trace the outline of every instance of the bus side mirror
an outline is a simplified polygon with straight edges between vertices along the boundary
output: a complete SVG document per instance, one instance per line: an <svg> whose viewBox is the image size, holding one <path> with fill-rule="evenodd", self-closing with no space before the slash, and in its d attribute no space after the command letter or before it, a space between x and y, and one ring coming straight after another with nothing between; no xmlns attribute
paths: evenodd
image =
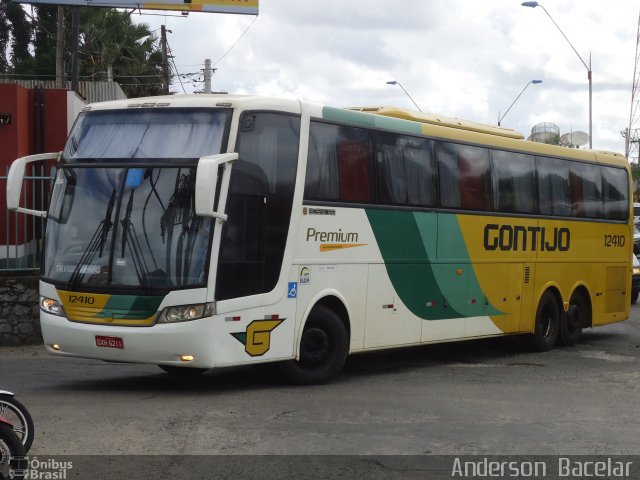
<svg viewBox="0 0 640 480"><path fill-rule="evenodd" d="M195 197L195 205L196 215L217 218L226 222L227 215L224 213L226 205L226 200L228 193L232 163L238 159L238 154L234 152L208 156L199 159L196 174ZM217 209L214 209L215 205L216 191L218 184L218 174L221 165L223 169L222 176L220 183L220 194Z"/></svg>
<svg viewBox="0 0 640 480"><path fill-rule="evenodd" d="M20 200L23 184L26 164L39 161L57 159L60 152L39 154L18 158L12 163L8 174L6 190L7 202L7 208L14 211L41 217L46 217L47 212L20 207Z"/></svg>

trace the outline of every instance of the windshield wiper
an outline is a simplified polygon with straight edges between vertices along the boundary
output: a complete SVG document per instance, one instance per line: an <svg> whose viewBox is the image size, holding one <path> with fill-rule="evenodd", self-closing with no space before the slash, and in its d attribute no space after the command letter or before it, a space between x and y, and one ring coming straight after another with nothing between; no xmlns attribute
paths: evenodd
<svg viewBox="0 0 640 480"><path fill-rule="evenodd" d="M132 222L131 221L131 215L132 211L134 190L132 188L128 199L125 216L121 221L122 229L122 242L121 246L122 250L121 257L125 257L125 249L128 244L131 253L135 271L141 285L147 292L150 288L148 277L150 272Z"/></svg>
<svg viewBox="0 0 640 480"><path fill-rule="evenodd" d="M97 251L99 251L99 257L102 257L105 243L113 224L111 217L115 200L116 192L114 188L111 195L104 218L103 218L95 231L70 277L67 284L67 288L70 289L76 285L81 273L81 269L92 261Z"/></svg>

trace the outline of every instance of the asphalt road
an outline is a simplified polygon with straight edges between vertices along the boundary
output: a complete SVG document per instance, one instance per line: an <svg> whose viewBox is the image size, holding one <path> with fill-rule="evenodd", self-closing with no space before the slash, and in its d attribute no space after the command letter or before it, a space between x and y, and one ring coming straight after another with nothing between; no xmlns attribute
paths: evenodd
<svg viewBox="0 0 640 480"><path fill-rule="evenodd" d="M0 389L13 390L34 416L36 436L30 455L112 455L309 454L313 455L454 454L504 455L509 454L640 454L640 430L637 419L640 408L640 306L633 306L631 321L585 331L581 344L544 353L527 352L517 337L438 345L350 356L342 376L328 386L294 387L283 385L269 366L220 370L190 379L174 378L149 365L108 364L99 361L58 358L45 354L42 347L0 348Z"/></svg>

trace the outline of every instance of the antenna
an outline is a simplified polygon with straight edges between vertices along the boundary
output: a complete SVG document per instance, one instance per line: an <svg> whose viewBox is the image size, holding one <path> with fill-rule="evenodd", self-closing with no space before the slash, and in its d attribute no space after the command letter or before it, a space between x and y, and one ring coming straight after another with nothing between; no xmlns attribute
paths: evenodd
<svg viewBox="0 0 640 480"><path fill-rule="evenodd" d="M589 141L589 136L586 132L580 131L576 131L572 132L568 132L560 136L561 144L578 147L586 145Z"/></svg>

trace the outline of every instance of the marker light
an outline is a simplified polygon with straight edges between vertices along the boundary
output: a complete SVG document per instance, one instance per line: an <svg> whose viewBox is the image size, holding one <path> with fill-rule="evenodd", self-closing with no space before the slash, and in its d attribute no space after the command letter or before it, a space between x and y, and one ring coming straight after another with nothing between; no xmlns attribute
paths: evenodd
<svg viewBox="0 0 640 480"><path fill-rule="evenodd" d="M57 300L42 296L40 298L40 306L41 310L47 313L59 316L64 316L65 314L64 310L61 304Z"/></svg>
<svg viewBox="0 0 640 480"><path fill-rule="evenodd" d="M171 323L189 321L211 316L213 315L214 311L212 302L207 304L187 305L171 307L168 307L164 309L158 318L157 323Z"/></svg>
<svg viewBox="0 0 640 480"><path fill-rule="evenodd" d="M186 362L191 362L194 360L194 356L192 355L182 355L180 358L181 361Z"/></svg>
<svg viewBox="0 0 640 480"><path fill-rule="evenodd" d="M51 344L50 346L52 350L58 351L60 350L60 346L57 344Z"/></svg>

